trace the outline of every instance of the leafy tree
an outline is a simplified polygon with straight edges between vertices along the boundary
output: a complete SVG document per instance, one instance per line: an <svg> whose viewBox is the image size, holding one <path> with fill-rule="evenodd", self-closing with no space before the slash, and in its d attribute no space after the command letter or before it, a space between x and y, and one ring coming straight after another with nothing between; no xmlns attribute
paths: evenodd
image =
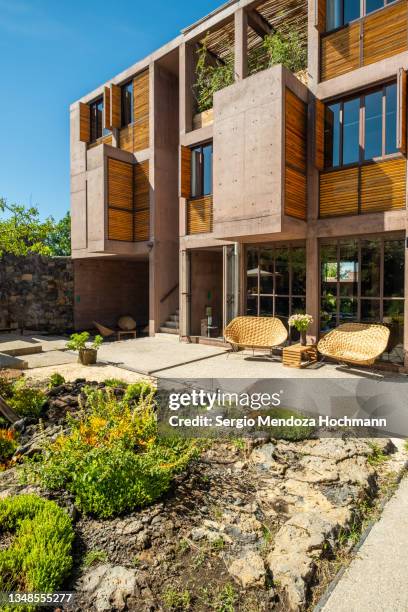
<svg viewBox="0 0 408 612"><path fill-rule="evenodd" d="M70 255L70 217L68 212L58 223L51 216L41 222L38 209L34 207L27 207L17 204L8 204L4 198L0 198L0 213L9 213L0 219L0 256L7 253L19 256L25 256L31 253L37 253L43 255Z"/></svg>
<svg viewBox="0 0 408 612"><path fill-rule="evenodd" d="M51 250L51 254L55 256L66 256L71 254L71 218L69 210L60 221L54 223L54 227L52 231L49 235L46 241Z"/></svg>

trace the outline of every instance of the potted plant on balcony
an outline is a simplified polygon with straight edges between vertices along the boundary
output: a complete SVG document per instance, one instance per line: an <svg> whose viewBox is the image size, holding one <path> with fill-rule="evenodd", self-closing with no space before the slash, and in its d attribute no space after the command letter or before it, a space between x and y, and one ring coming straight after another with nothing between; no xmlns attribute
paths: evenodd
<svg viewBox="0 0 408 612"><path fill-rule="evenodd" d="M67 342L66 347L69 350L78 351L78 361L83 365L92 365L96 363L97 359L97 352L103 341L102 336L96 335L91 346L87 346L87 342L89 341L90 333L86 332L72 334L69 341Z"/></svg>
<svg viewBox="0 0 408 612"><path fill-rule="evenodd" d="M289 326L294 327L299 331L300 335L300 344L305 347L307 343L306 334L309 327L313 322L312 316L307 314L294 314L289 319Z"/></svg>

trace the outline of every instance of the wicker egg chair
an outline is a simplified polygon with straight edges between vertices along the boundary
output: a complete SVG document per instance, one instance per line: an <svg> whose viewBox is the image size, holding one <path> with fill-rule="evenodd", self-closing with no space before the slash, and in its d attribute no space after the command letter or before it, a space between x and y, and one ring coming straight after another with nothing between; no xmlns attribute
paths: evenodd
<svg viewBox="0 0 408 612"><path fill-rule="evenodd" d="M273 317L240 316L233 319L227 326L224 331L224 335L226 342L230 343L234 351L240 348L263 349L271 349L283 344L287 340L288 332L280 319Z"/></svg>
<svg viewBox="0 0 408 612"><path fill-rule="evenodd" d="M347 323L339 326L325 335L318 343L318 351L323 355L337 361L356 365L365 366L373 365L378 357L386 350L388 343L390 331L386 326L378 324L352 323Z"/></svg>

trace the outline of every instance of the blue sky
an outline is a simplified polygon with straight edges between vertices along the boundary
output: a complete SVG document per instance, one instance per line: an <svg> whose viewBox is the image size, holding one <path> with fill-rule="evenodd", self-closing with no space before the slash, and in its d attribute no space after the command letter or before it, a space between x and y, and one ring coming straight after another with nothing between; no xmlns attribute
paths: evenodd
<svg viewBox="0 0 408 612"><path fill-rule="evenodd" d="M1 84L0 109L2 144L0 151L0 195L9 201L38 206L42 218L52 214L57 220L69 209L69 107L71 103L174 37L183 28L218 7L223 0L153 0L149 2L138 0L117 0L113 2L90 0L0 0L0 66Z"/></svg>

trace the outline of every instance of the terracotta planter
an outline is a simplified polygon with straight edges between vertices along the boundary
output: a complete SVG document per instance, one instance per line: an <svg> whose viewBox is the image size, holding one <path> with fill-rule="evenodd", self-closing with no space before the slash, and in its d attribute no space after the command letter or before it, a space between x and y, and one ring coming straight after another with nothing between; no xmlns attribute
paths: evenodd
<svg viewBox="0 0 408 612"><path fill-rule="evenodd" d="M85 348L87 349L83 349L79 350L79 357L78 361L83 365L91 365L96 364L97 360L97 350L89 348Z"/></svg>

